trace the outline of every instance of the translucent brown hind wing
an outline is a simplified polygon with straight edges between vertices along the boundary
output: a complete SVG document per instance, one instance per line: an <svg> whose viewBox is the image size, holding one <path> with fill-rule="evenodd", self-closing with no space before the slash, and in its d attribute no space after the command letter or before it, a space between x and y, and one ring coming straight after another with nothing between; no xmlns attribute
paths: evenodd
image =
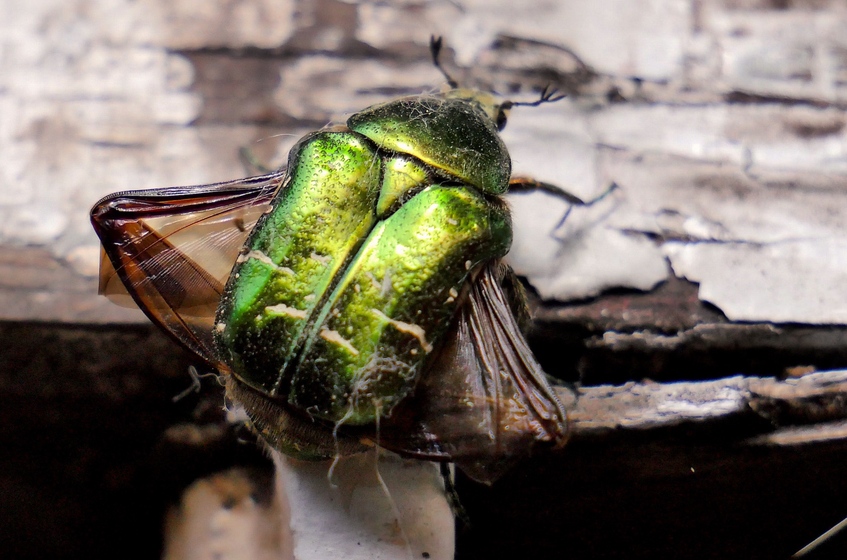
<svg viewBox="0 0 847 560"><path fill-rule="evenodd" d="M511 302L503 288L518 283L511 269L496 261L485 266L470 284L466 297L441 348L419 382L414 395L399 405L383 425L379 444L404 454L424 458L453 461L469 476L482 482L491 483L536 445L562 446L567 438L567 420L565 411L523 336L513 310L523 302ZM520 291L508 290L518 296Z"/></svg>
<svg viewBox="0 0 847 560"><path fill-rule="evenodd" d="M212 337L215 315L223 289L243 244L259 218L269 209L271 199L286 180L285 169L267 175L216 184L116 193L103 199L91 209L91 221L103 247L100 274L100 292L121 304L127 304L127 293L149 318L189 350L210 364L222 367L215 357Z"/></svg>

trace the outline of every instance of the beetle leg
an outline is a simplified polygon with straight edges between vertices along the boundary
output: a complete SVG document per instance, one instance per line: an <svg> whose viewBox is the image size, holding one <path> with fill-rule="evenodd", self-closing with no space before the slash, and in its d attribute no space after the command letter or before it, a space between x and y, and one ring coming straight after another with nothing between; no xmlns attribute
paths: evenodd
<svg viewBox="0 0 847 560"><path fill-rule="evenodd" d="M601 193L593 199L586 201L570 192L558 186L531 178L527 177L514 177L510 180L509 187L509 192L515 193L541 191L552 195L563 200L570 205L554 229L554 232L563 226L570 214L574 206L591 206L599 202L604 199L620 187L617 183L613 182Z"/></svg>
<svg viewBox="0 0 847 560"><path fill-rule="evenodd" d="M470 518L462 503L455 484L455 471L450 463L442 462L439 465L442 481L444 485L444 492L451 510L455 519L460 522L463 527L467 529L471 527Z"/></svg>

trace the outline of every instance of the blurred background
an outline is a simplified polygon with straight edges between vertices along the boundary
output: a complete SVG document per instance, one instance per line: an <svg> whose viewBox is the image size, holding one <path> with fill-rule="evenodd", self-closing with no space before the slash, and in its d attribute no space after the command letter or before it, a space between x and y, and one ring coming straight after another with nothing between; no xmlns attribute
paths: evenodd
<svg viewBox="0 0 847 560"><path fill-rule="evenodd" d="M847 366L847 6L839 0L548 0L508 1L184 0L0 0L0 487L0 546L10 558L159 557L165 513L193 480L237 465L250 475L257 497L267 490L270 466L246 433L226 423L221 389L212 381L175 403L171 399L190 386L190 358L151 326L140 311L117 306L96 294L99 246L88 220L89 208L103 196L122 190L209 183L258 174L238 157L243 147L268 166L285 165L288 151L301 136L381 100L440 89L445 80L429 61L430 35L444 36L443 64L459 82L521 101L533 101L548 84L569 95L559 103L514 109L504 133L516 174L552 182L588 202L619 186L596 204L572 207L543 193L511 195L516 235L509 261L528 283L535 323L529 340L547 372L566 382L591 386L650 380L659 383L721 380L737 375L788 378ZM700 429L617 435L601 442L577 443L558 456L536 458L489 489L458 480L472 524L459 530L458 558L549 556L580 558L771 558L788 556L847 515L844 435L788 447L743 447L741 439L769 428L729 419ZM844 539L817 552L843 557ZM847 418L842 401L825 419Z"/></svg>

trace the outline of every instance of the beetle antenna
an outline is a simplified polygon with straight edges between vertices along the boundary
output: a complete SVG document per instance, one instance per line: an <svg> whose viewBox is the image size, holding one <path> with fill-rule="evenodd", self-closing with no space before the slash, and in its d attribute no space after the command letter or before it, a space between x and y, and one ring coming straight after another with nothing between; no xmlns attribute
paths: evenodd
<svg viewBox="0 0 847 560"><path fill-rule="evenodd" d="M504 108L510 108L516 106L526 106L535 107L547 103L552 103L561 100L567 96L563 93L559 93L558 89L552 87L548 84L543 89L540 96L536 101L530 102L515 102L509 101L503 104Z"/></svg>
<svg viewBox="0 0 847 560"><path fill-rule="evenodd" d="M451 88L456 89L459 87L458 83L442 66L439 59L442 46L442 37L431 35L430 40L430 50L433 64L446 79Z"/></svg>

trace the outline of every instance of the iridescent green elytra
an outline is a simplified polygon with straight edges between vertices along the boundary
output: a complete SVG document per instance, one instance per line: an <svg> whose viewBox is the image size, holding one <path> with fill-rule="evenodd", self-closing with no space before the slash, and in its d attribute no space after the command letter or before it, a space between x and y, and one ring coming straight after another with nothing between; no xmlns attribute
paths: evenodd
<svg viewBox="0 0 847 560"><path fill-rule="evenodd" d="M508 209L497 196L508 189L511 162L494 123L499 106L479 95L456 90L448 94L407 97L375 106L351 116L344 131L319 131L306 137L290 152L288 180L249 237L226 286L216 319L215 338L219 355L240 382L266 396L288 404L312 417L344 425L374 424L410 393L455 314L464 286L481 265L506 255L512 239Z"/></svg>

